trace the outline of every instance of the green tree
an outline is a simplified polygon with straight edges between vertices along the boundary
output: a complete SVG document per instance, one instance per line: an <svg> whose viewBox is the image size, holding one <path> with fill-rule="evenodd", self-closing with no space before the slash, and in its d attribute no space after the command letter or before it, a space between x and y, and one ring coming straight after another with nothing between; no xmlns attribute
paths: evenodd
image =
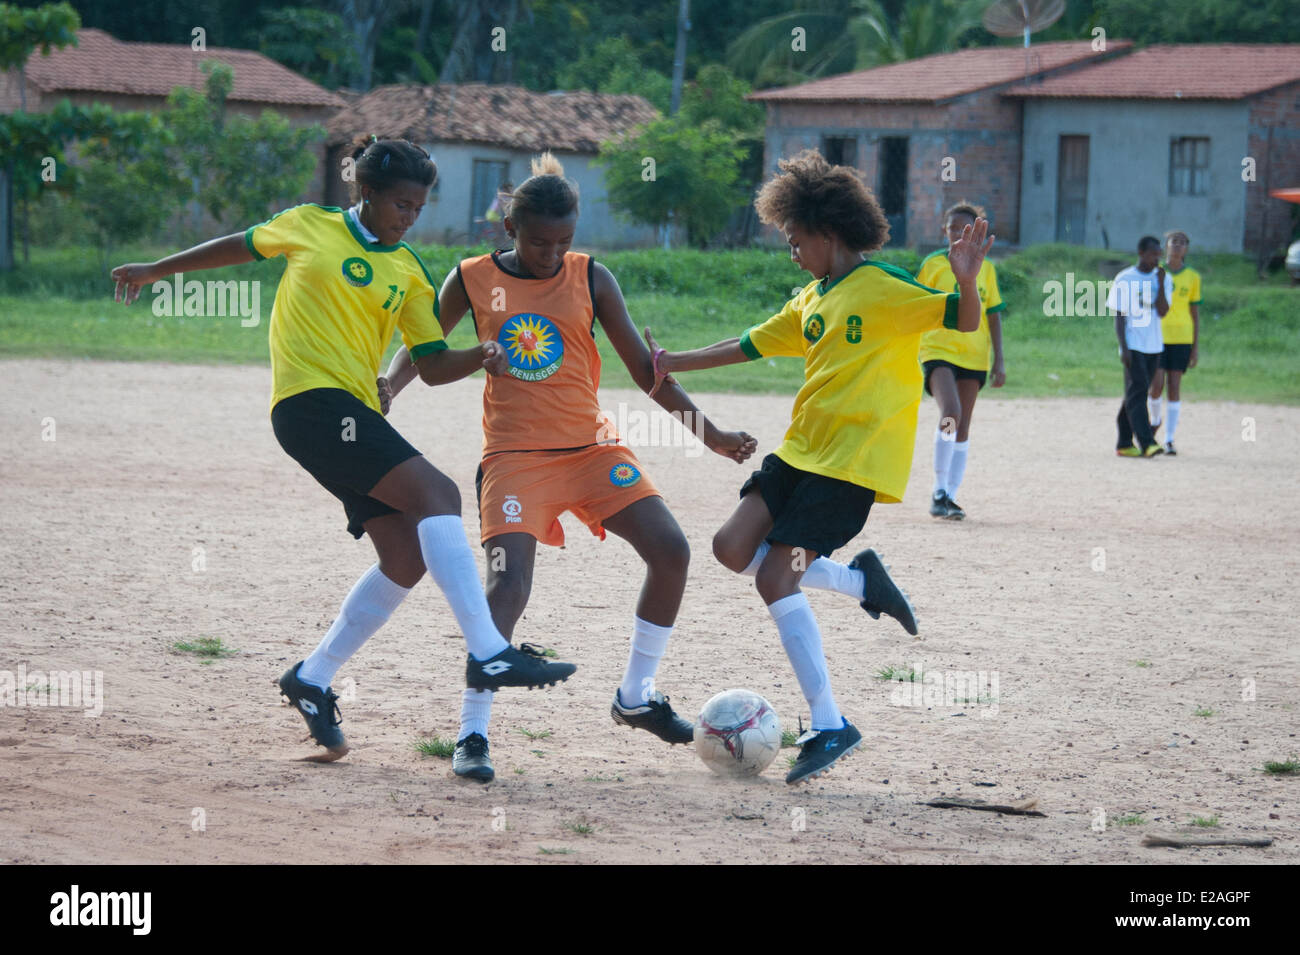
<svg viewBox="0 0 1300 955"><path fill-rule="evenodd" d="M701 246L723 228L732 211L744 202L744 196L737 188L737 178L744 151L733 134L711 119L696 127L680 116L656 120L644 127L602 145L597 163L604 167L608 200L614 211L633 221L666 230L675 223L685 226L690 243Z"/></svg>
<svg viewBox="0 0 1300 955"><path fill-rule="evenodd" d="M337 12L306 7L263 9L262 16L265 25L259 40L259 51L327 88L335 88L356 73L358 65L356 51L347 38L348 34L344 21Z"/></svg>
<svg viewBox="0 0 1300 955"><path fill-rule="evenodd" d="M188 87L177 87L168 98L169 109L163 118L172 140L169 152L177 168L190 183L189 197L214 219L224 219L229 212L242 222L264 219L272 203L288 201L305 190L317 162L313 148L325 135L320 125L295 129L280 115L265 110L257 120L228 112L226 102L234 82L231 68L215 61L205 61L200 68L207 76L203 93Z"/></svg>
<svg viewBox="0 0 1300 955"><path fill-rule="evenodd" d="M559 71L557 81L562 89L583 89L601 93L641 95L663 113L668 113L671 97L671 79L660 71L644 66L629 41L624 36L611 36L599 42L570 64Z"/></svg>

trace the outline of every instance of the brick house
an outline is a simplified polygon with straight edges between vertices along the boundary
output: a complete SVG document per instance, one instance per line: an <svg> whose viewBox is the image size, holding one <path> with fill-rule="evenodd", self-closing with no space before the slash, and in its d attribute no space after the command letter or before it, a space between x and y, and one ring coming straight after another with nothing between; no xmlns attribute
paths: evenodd
<svg viewBox="0 0 1300 955"><path fill-rule="evenodd" d="M1003 244L1061 241L1129 249L1141 234L1182 227L1204 251L1256 251L1278 246L1290 233L1287 204L1268 197L1268 189L1300 182L1300 45L1211 44L1154 46L1136 52L1128 41L1109 41L1105 51L1094 51L1090 42L1044 43L1030 48L996 47L959 51L751 95L768 106L764 168L774 170L778 159L810 146L861 170L880 198L891 223L893 245L938 246L943 208L964 197L986 205Z"/></svg>
<svg viewBox="0 0 1300 955"><path fill-rule="evenodd" d="M1271 190L1300 183L1300 45L1201 44L1197 45L1157 45L1004 95L1024 104L1021 227L1021 242L1070 241L1129 249L1143 233L1160 234L1175 226L1189 233L1197 249L1266 254L1284 244L1291 234L1290 207L1267 194Z"/></svg>
<svg viewBox="0 0 1300 955"><path fill-rule="evenodd" d="M777 160L809 147L819 149L829 160L858 167L881 201L891 226L891 245L931 246L941 243L942 210L965 197L988 207L999 239L1019 242L1019 201L1022 143L1022 103L1002 95L1017 86L1123 53L1131 44L1113 40L1104 51L1094 50L1090 42L1039 43L1027 51L1017 47L990 47L962 50L752 94L750 98L767 106L764 169L775 171Z"/></svg>
<svg viewBox="0 0 1300 955"><path fill-rule="evenodd" d="M439 181L408 238L421 242L464 243L477 233L476 219L482 218L502 181L508 180L517 185L529 176L529 159L550 148L579 187L581 219L577 241L584 246L649 245L655 242L655 230L617 219L606 201L603 168L593 165L600 143L657 117L659 112L642 97L585 92L537 93L519 87L475 83L458 85L398 85L375 88L332 117L328 124L326 202L333 205L347 205L347 190L339 172L356 135L404 138L427 148L439 168Z"/></svg>

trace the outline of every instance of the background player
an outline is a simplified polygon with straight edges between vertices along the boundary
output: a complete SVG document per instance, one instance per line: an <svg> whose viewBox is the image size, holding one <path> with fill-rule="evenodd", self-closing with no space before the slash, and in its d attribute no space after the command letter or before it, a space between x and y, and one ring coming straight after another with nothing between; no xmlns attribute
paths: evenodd
<svg viewBox="0 0 1300 955"><path fill-rule="evenodd" d="M1121 361L1124 368L1125 395L1117 417L1117 455L1128 457L1152 457L1163 453L1163 448L1155 441L1146 402L1150 382L1163 348L1159 320L1168 310L1172 287L1163 268L1158 267L1160 241L1152 236L1143 236L1138 243L1138 263L1119 272L1109 291L1107 306L1116 312L1115 326Z"/></svg>
<svg viewBox="0 0 1300 955"><path fill-rule="evenodd" d="M1164 448L1166 454L1175 455L1174 440L1181 412L1181 379L1188 368L1196 366L1198 358L1199 330L1199 305L1201 301L1201 278L1198 272L1185 264L1185 256L1191 242L1184 232L1175 230L1165 235L1166 271L1172 281L1173 289L1168 311L1161 320L1163 348L1149 391L1148 410L1154 432L1167 419ZM1167 373L1169 398L1162 409L1161 395Z"/></svg>
<svg viewBox="0 0 1300 955"><path fill-rule="evenodd" d="M112 270L117 301L134 302L143 286L175 273L239 264L283 254L288 262L277 290L269 330L273 385L270 421L283 449L343 504L352 536L370 535L379 561L362 575L343 602L340 613L314 653L281 676L280 689L303 716L314 739L327 750L318 760L335 760L348 752L331 680L340 666L384 623L428 568L456 615L469 648L468 670L490 685L537 685L566 679L574 665L537 661L510 647L492 622L460 518L460 498L455 484L423 458L380 414L375 382L379 363L396 326L415 361L419 375L430 385L459 379L486 365L499 367L505 356L490 346L448 351L437 320L435 291L421 260L401 238L417 218L437 174L425 150L403 140L373 141L355 146L354 207L347 211L308 204L285 210L264 223L149 264L124 264Z"/></svg>
<svg viewBox="0 0 1300 955"><path fill-rule="evenodd" d="M917 359L920 334L942 325L971 333L979 327L981 310L976 277L992 241L983 218L964 228L948 255L959 293L938 293L917 283L906 271L862 257L888 240L888 226L882 210L855 170L831 164L811 149L779 163L780 171L762 187L755 204L761 221L783 229L794 262L815 278L778 313L740 337L688 352L666 353L655 346L656 374L664 375L781 355L804 357L805 376L784 441L741 488L741 504L714 537L714 553L725 567L756 576L756 587L773 619L811 711L812 724L786 783L814 778L861 742L861 734L841 713L834 699L818 626L800 584L812 575L824 586L857 596L872 613L889 612L916 633L911 608L872 550L864 551L847 567L825 558L860 532L874 501L897 502L903 497L912 458L922 379Z"/></svg>
<svg viewBox="0 0 1300 955"><path fill-rule="evenodd" d="M936 398L940 419L934 438L934 481L930 509L931 516L956 520L964 519L965 511L953 500L962 483L968 458L970 425L978 393L988 374L990 343L992 348L993 388L1002 387L1005 381L1001 320L1007 306L1002 302L993 261L986 256L976 282L984 309L979 329L970 335L941 328L921 335L920 357L926 392ZM964 228L987 216L982 208L962 201L945 212L944 237L949 246L926 257L917 273L917 281L929 288L958 290L948 259L950 247L961 238Z"/></svg>
<svg viewBox="0 0 1300 955"><path fill-rule="evenodd" d="M558 547L565 539L558 517L568 509L603 540L607 530L628 541L646 563L646 575L633 621L630 659L610 710L616 723L646 729L670 743L691 742L694 724L674 714L667 698L653 688L656 669L670 638L685 586L690 547L659 492L603 417L597 396L601 364L594 337L598 321L640 388L650 392L656 383L650 354L634 327L614 276L589 256L570 250L578 219L578 193L550 152L533 161L533 174L507 201L505 225L514 249L466 259L445 279L440 296L441 324L448 335L468 310L483 345L500 343L509 358L509 373L487 379L484 395L484 456L477 480L483 544L488 556L487 598L496 624L508 639L528 603L538 542ZM455 774L486 782L494 778L487 737L493 695L472 682L464 693L461 726L452 766ZM692 427L710 449L741 462L752 455L756 442L743 432L720 432L674 383L656 391L657 403ZM404 352L399 351L389 369L390 388L397 394L414 373Z"/></svg>

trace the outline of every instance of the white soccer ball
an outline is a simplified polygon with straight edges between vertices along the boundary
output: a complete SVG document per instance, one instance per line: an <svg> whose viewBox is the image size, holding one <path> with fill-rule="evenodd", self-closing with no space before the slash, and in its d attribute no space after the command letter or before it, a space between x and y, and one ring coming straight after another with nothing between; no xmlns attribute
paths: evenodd
<svg viewBox="0 0 1300 955"><path fill-rule="evenodd" d="M765 698L749 690L731 689L715 695L704 705L694 730L695 750L708 768L719 775L730 777L744 777L758 775L774 760L781 746L781 726L777 714Z"/></svg>

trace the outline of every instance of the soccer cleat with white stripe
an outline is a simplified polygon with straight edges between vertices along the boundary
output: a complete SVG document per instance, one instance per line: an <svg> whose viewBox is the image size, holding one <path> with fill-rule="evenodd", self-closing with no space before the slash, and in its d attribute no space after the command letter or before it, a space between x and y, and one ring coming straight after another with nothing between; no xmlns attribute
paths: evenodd
<svg viewBox="0 0 1300 955"><path fill-rule="evenodd" d="M500 653L486 661L476 661L472 655L467 655L466 686L472 689L495 690L505 687L542 687L566 680L576 671L576 664L548 661L538 652L526 644L527 650L509 646Z"/></svg>
<svg viewBox="0 0 1300 955"><path fill-rule="evenodd" d="M331 688L323 690L299 679L298 672L303 660L294 665L281 676L278 684L281 692L304 718L312 738L320 745L326 748L326 753L310 757L313 761L326 762L336 760L347 754L349 748L339 727L342 716L337 704L338 697Z"/></svg>
<svg viewBox="0 0 1300 955"><path fill-rule="evenodd" d="M617 690L615 699L611 706L611 715L616 723L634 728L647 730L672 745L692 743L694 738L694 725L676 714L669 704L668 697L657 691L644 704L634 707L625 707L621 701L621 693Z"/></svg>
<svg viewBox="0 0 1300 955"><path fill-rule="evenodd" d="M862 741L861 733L844 718L842 728L838 730L811 730L799 738L800 752L786 778L787 785L817 778L824 773L842 757L853 751Z"/></svg>
<svg viewBox="0 0 1300 955"><path fill-rule="evenodd" d="M858 554L848 566L852 569L862 570L865 580L863 598L859 604L875 620L883 613L896 618L908 633L915 636L918 632L917 622L910 600L893 581L876 551L869 548Z"/></svg>

